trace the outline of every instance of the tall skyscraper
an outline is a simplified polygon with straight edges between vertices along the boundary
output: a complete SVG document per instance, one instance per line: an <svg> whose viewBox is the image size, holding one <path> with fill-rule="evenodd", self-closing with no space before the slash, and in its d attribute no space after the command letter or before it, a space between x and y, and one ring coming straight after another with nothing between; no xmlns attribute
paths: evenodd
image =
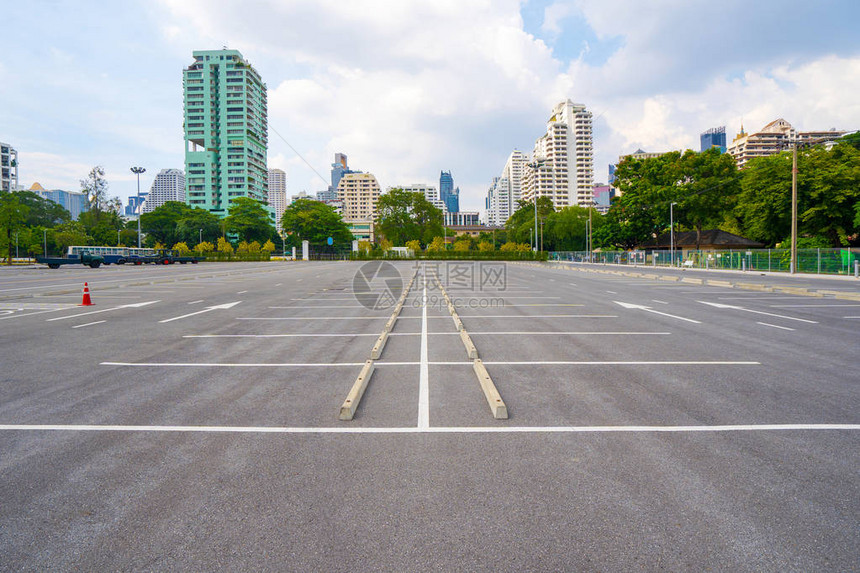
<svg viewBox="0 0 860 573"><path fill-rule="evenodd" d="M269 205L275 210L276 228L280 230L280 220L287 206L286 183L286 173L280 169L268 169L268 195Z"/></svg>
<svg viewBox="0 0 860 573"><path fill-rule="evenodd" d="M725 153L727 148L726 143L726 137L725 126L718 127L709 129L700 135L700 139L701 151L705 151L714 147L718 147L722 153Z"/></svg>
<svg viewBox="0 0 860 573"><path fill-rule="evenodd" d="M10 192L18 190L18 152L9 144L0 142L0 191Z"/></svg>
<svg viewBox="0 0 860 573"><path fill-rule="evenodd" d="M503 226L509 217L516 211L522 192L522 183L528 157L522 151L514 150L508 158L502 170L501 176L493 178L493 183L488 191L488 197L486 202L487 212L487 225Z"/></svg>
<svg viewBox="0 0 860 573"><path fill-rule="evenodd" d="M238 50L193 51L194 62L183 71L186 180L186 200L189 205L207 209L221 216L225 216L232 201L239 197L249 197L267 204L267 92L259 74Z"/></svg>
<svg viewBox="0 0 860 573"><path fill-rule="evenodd" d="M349 169L347 156L342 153L335 153L335 160L331 165L331 183L326 191L317 192L317 200L325 202L330 204L337 201L337 187L343 175L350 173L360 173Z"/></svg>
<svg viewBox="0 0 860 573"><path fill-rule="evenodd" d="M454 188L453 178L450 171L441 171L440 178L439 192L441 200L445 203L447 211L450 212L455 213L459 211L459 188Z"/></svg>
<svg viewBox="0 0 860 573"><path fill-rule="evenodd" d="M592 203L593 172L592 113L582 104L576 104L569 99L556 105L546 125L546 133L537 140L534 147L534 157L545 161L537 171L527 168L523 191L523 198L532 202L536 196L549 197L557 210L572 205L588 206Z"/></svg>
<svg viewBox="0 0 860 573"><path fill-rule="evenodd" d="M155 178L151 186L149 194L146 197L142 207L142 212L147 213L151 212L165 203L169 201L185 202L185 175L183 171L179 169L162 169Z"/></svg>

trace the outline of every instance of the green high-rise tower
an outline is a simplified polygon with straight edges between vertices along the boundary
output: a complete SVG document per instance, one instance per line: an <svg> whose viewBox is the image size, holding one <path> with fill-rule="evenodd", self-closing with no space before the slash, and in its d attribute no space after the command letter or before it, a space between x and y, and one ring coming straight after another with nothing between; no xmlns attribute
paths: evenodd
<svg viewBox="0 0 860 573"><path fill-rule="evenodd" d="M183 71L186 184L186 202L193 207L204 208L220 216L225 216L231 202L237 197L249 197L267 203L267 90L259 74L243 57L238 50L193 51L194 63Z"/></svg>

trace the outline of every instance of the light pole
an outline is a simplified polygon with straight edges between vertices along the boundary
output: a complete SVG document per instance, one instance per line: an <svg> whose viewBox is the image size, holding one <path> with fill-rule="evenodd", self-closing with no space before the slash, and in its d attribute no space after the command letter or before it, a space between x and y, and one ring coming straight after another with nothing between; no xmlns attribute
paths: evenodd
<svg viewBox="0 0 860 573"><path fill-rule="evenodd" d="M142 206L140 200L140 174L146 172L145 168L141 167L130 167L131 171L136 174L137 178L137 201L138 223L138 248L141 248L141 226L140 219L142 212Z"/></svg>
<svg viewBox="0 0 860 573"><path fill-rule="evenodd" d="M790 259L790 274L796 274L797 256L797 175L798 171L797 166L797 143L793 144L792 161L792 192L791 199L792 203L791 207L792 211L791 230Z"/></svg>
<svg viewBox="0 0 860 573"><path fill-rule="evenodd" d="M47 229L43 229L43 234L44 252L44 256L48 257L47 256L47 248L46 237Z"/></svg>
<svg viewBox="0 0 860 573"><path fill-rule="evenodd" d="M674 258L674 228L673 207L678 203L674 202L670 202L670 248L671 266L675 267Z"/></svg>
<svg viewBox="0 0 860 573"><path fill-rule="evenodd" d="M15 234L16 244L16 259L20 258L19 257L18 240L18 234L17 230Z"/></svg>
<svg viewBox="0 0 860 573"><path fill-rule="evenodd" d="M120 235L121 231L119 228L117 231L117 245L119 248L120 244Z"/></svg>
<svg viewBox="0 0 860 573"><path fill-rule="evenodd" d="M202 243L202 229L203 228L199 229L199 239L198 244Z"/></svg>
<svg viewBox="0 0 860 573"><path fill-rule="evenodd" d="M534 224L534 251L538 252L538 222L537 218L538 206L538 180L539 176L538 171L545 162L545 159L537 159L531 163L527 163L527 167L531 168L534 174L533 186L534 204L535 215Z"/></svg>

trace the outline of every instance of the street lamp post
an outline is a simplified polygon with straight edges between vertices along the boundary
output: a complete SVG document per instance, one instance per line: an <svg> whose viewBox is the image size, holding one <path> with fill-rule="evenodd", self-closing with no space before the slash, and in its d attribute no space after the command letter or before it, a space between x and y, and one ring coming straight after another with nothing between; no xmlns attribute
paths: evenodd
<svg viewBox="0 0 860 573"><path fill-rule="evenodd" d="M44 256L48 257L47 256L47 248L46 237L47 229L43 229L43 234L44 252Z"/></svg>
<svg viewBox="0 0 860 573"><path fill-rule="evenodd" d="M117 231L117 245L119 248L120 244L120 235L121 231L119 228Z"/></svg>
<svg viewBox="0 0 860 573"><path fill-rule="evenodd" d="M674 250L674 227L673 208L677 203L673 201L670 205L670 248L671 266L675 267Z"/></svg>
<svg viewBox="0 0 860 573"><path fill-rule="evenodd" d="M791 233L790 256L790 274L795 274L797 270L797 187L797 142L792 147L792 180L791 203Z"/></svg>
<svg viewBox="0 0 860 573"><path fill-rule="evenodd" d="M532 169L534 173L533 188L535 217L534 222L534 251L538 252L538 221L537 217L538 209L538 169L545 163L545 159L536 159L532 163L528 163L527 166Z"/></svg>
<svg viewBox="0 0 860 573"><path fill-rule="evenodd" d="M141 226L140 219L142 212L142 206L140 200L140 174L146 172L145 168L141 167L130 167L131 171L136 174L137 178L137 201L138 223L138 248L141 248Z"/></svg>
<svg viewBox="0 0 860 573"><path fill-rule="evenodd" d="M202 229L203 228L199 229L199 239L198 244L202 243Z"/></svg>

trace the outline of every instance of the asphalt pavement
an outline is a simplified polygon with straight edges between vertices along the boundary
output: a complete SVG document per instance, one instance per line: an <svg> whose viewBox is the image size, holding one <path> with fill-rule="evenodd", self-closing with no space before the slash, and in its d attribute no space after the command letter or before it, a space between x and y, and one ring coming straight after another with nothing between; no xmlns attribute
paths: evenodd
<svg viewBox="0 0 860 573"><path fill-rule="evenodd" d="M2 270L0 282L0 570L521 571L574 570L850 571L860 569L860 380L857 342L860 331L860 284L850 280L571 265L500 263L394 263L398 282L357 261ZM412 276L413 281L352 421L337 419L341 407ZM444 295L450 299L507 409L508 419L494 419ZM94 306L79 307L83 282L88 281Z"/></svg>

